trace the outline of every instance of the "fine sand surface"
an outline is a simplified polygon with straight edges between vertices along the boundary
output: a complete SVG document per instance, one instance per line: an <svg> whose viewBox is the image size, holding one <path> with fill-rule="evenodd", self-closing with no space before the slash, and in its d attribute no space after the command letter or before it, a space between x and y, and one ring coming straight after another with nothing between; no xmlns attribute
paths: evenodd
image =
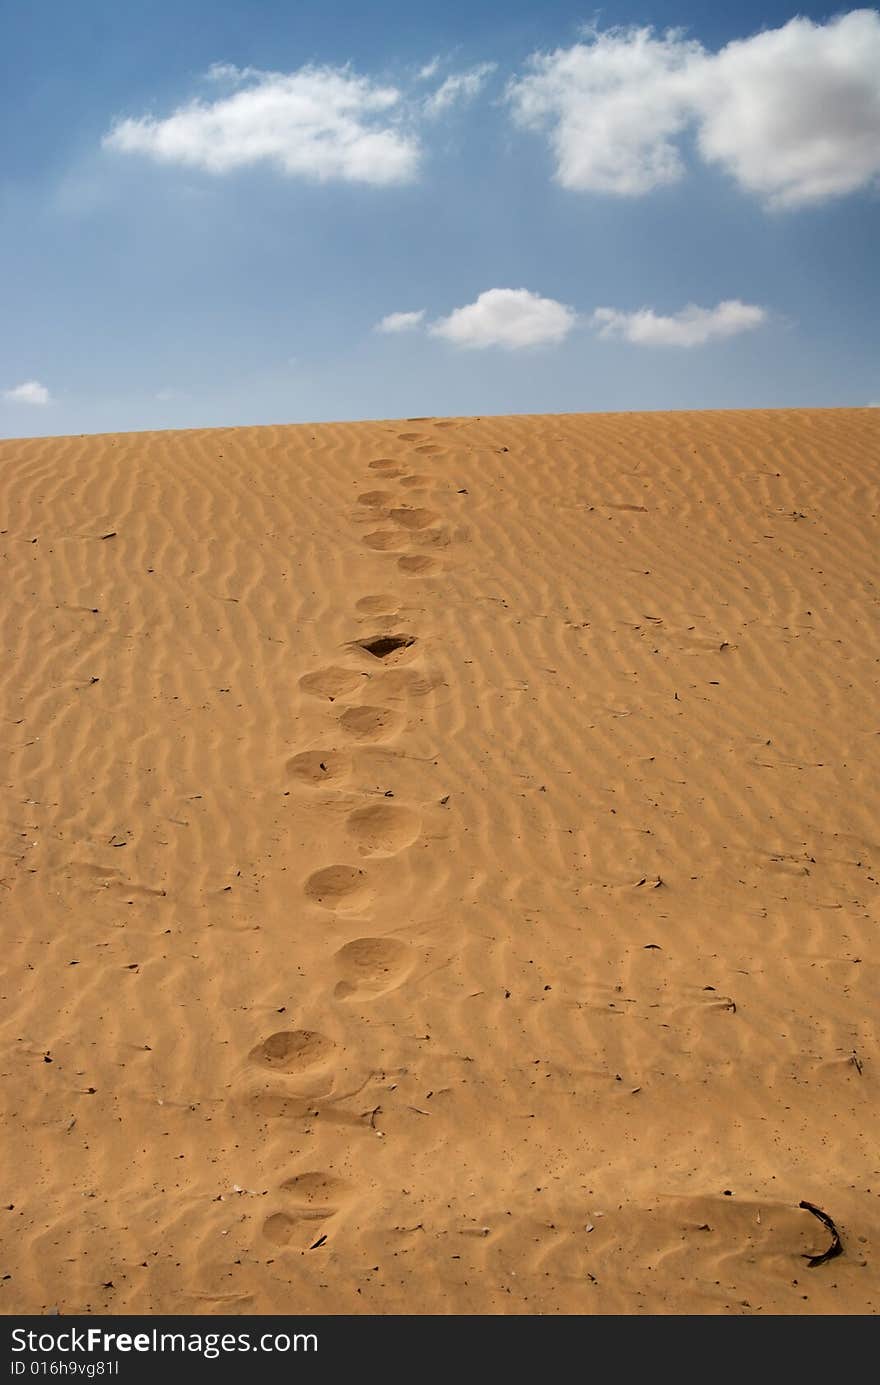
<svg viewBox="0 0 880 1385"><path fill-rule="evenodd" d="M880 778L878 410L826 410L452 419L8 441L0 444L2 844L2 1195L0 1311L210 1313L868 1313L880 1308ZM838 1223L845 1255L811 1269L832 1238L800 1200L813 1201Z"/></svg>

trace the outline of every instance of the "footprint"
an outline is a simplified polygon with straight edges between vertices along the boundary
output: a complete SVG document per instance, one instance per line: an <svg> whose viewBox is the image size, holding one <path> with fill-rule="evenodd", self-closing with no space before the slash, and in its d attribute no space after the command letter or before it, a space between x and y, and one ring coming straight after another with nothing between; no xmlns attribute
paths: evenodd
<svg viewBox="0 0 880 1385"><path fill-rule="evenodd" d="M440 515L432 510L420 508L398 508L390 511L390 517L394 523L406 528L416 530L423 530L439 521Z"/></svg>
<svg viewBox="0 0 880 1385"><path fill-rule="evenodd" d="M397 566L405 574L417 576L426 575L437 569L439 565L435 559L426 555L404 555L398 558Z"/></svg>
<svg viewBox="0 0 880 1385"><path fill-rule="evenodd" d="M401 478L399 482L400 486L406 488L433 488L438 484L434 478L426 475L416 474L412 474Z"/></svg>
<svg viewBox="0 0 880 1385"><path fill-rule="evenodd" d="M416 637L406 633L376 635L363 640L353 642L354 646L363 650L378 660L383 660L406 649L410 648L416 643Z"/></svg>
<svg viewBox="0 0 880 1385"><path fill-rule="evenodd" d="M380 472L390 477L403 475L403 473L398 460L387 458L381 458L372 461L368 464L370 469Z"/></svg>
<svg viewBox="0 0 880 1385"><path fill-rule="evenodd" d="M380 551L388 551L403 547L406 541L405 536L396 531L376 530L364 535L364 543L371 548Z"/></svg>
<svg viewBox="0 0 880 1385"><path fill-rule="evenodd" d="M285 1212L278 1212L269 1216L263 1224L263 1233L269 1241L278 1246L284 1247L299 1239L299 1234L304 1231L302 1219L292 1217Z"/></svg>
<svg viewBox="0 0 880 1385"><path fill-rule="evenodd" d="M411 530L411 541L421 547L448 547L451 542L451 535L447 526L435 528L427 527L416 530Z"/></svg>
<svg viewBox="0 0 880 1385"><path fill-rule="evenodd" d="M357 498L358 503L365 506L381 508L393 504L394 497L392 493L379 490L375 490L360 494Z"/></svg>
<svg viewBox="0 0 880 1385"><path fill-rule="evenodd" d="M321 1223L325 1223L337 1213L340 1201L348 1194L348 1183L332 1175L316 1172L307 1172L286 1180L281 1186L284 1193L291 1194L287 1200L291 1210L272 1213L263 1224L264 1235L276 1245L287 1246L295 1243L302 1249L314 1246L322 1231Z"/></svg>
<svg viewBox="0 0 880 1385"><path fill-rule="evenodd" d="M435 422L433 426L442 429L446 429L458 427L459 425L457 420L443 420Z"/></svg>
<svg viewBox="0 0 880 1385"><path fill-rule="evenodd" d="M287 772L302 782L315 786L331 784L347 778L351 770L351 760L345 753L334 750L325 751L317 750L309 750L298 754L288 761Z"/></svg>
<svg viewBox="0 0 880 1385"><path fill-rule="evenodd" d="M351 692L362 684L362 681L367 675L337 666L330 666L305 675L299 679L299 686L305 692L314 696L328 698L332 700Z"/></svg>
<svg viewBox="0 0 880 1385"><path fill-rule="evenodd" d="M334 992L338 999L375 997L400 986L412 970L414 964L413 949L407 944L394 938L362 937L344 945L336 954L336 966L340 977Z"/></svg>
<svg viewBox="0 0 880 1385"><path fill-rule="evenodd" d="M267 1089L250 1093L245 1100L244 1105L253 1115L261 1119L298 1119L308 1114L314 1105L314 1098L297 1097L281 1092Z"/></svg>
<svg viewBox="0 0 880 1385"><path fill-rule="evenodd" d="M328 1060L338 1045L316 1030L278 1031L254 1047L249 1054L251 1060L263 1066L291 1073L302 1072Z"/></svg>
<svg viewBox="0 0 880 1385"><path fill-rule="evenodd" d="M337 1210L340 1203L348 1193L350 1186L346 1180L330 1173L315 1171L306 1171L286 1179L281 1185L282 1190L291 1195L292 1200L306 1208L314 1208L329 1216Z"/></svg>
<svg viewBox="0 0 880 1385"><path fill-rule="evenodd" d="M429 455L438 453L442 451L441 447L435 444L427 443L427 444L420 446L415 449L416 452L423 455Z"/></svg>
<svg viewBox="0 0 880 1385"><path fill-rule="evenodd" d="M335 910L360 908L373 896L367 885L365 873L359 868L347 865L332 865L312 873L307 879L304 887L307 897L326 908Z"/></svg>
<svg viewBox="0 0 880 1385"><path fill-rule="evenodd" d="M400 721L398 714L388 708L372 706L360 706L347 709L339 719L341 727L351 735L360 740L378 740L386 738L396 730Z"/></svg>
<svg viewBox="0 0 880 1385"><path fill-rule="evenodd" d="M382 693L392 700L404 697L414 697L427 696L443 683L442 675L437 674L421 674L408 668L395 668L382 672L377 681Z"/></svg>
<svg viewBox="0 0 880 1385"><path fill-rule="evenodd" d="M359 612L366 615L391 615L395 613L399 604L398 598L392 595L382 594L364 596L355 603L355 609Z"/></svg>
<svg viewBox="0 0 880 1385"><path fill-rule="evenodd" d="M357 843L361 854L366 856L395 854L412 844L419 836L420 822L416 814L406 807L380 802L354 810L347 820L347 830Z"/></svg>
<svg viewBox="0 0 880 1385"><path fill-rule="evenodd" d="M406 442L415 442L423 439L426 436L417 432L406 432L397 435L399 440Z"/></svg>

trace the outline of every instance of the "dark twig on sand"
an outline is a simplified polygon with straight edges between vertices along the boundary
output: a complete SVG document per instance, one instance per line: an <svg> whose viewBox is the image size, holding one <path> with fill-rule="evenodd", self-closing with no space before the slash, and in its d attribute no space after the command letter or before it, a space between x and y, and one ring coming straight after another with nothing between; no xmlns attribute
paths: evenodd
<svg viewBox="0 0 880 1385"><path fill-rule="evenodd" d="M843 1246L839 1232L832 1218L818 1207L806 1200L801 1200L799 1207L808 1211L823 1223L832 1234L832 1244L824 1253L817 1255L804 1255L808 1268L815 1268L843 1254Z"/></svg>

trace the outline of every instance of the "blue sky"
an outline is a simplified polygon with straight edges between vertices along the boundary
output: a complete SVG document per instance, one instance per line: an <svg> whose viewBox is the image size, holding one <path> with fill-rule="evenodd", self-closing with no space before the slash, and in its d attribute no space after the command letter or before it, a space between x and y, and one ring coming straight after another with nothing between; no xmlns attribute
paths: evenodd
<svg viewBox="0 0 880 1385"><path fill-rule="evenodd" d="M38 1L4 8L3 121L8 137L0 165L0 245L3 263L0 356L0 436L438 414L866 404L880 399L877 351L880 140L880 14L787 5L612 4L597 12L562 0L448 3L158 0L149 6Z"/></svg>

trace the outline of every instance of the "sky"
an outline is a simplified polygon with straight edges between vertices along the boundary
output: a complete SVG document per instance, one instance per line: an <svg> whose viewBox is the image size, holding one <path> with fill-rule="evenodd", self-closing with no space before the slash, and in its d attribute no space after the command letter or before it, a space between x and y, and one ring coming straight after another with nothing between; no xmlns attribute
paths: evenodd
<svg viewBox="0 0 880 1385"><path fill-rule="evenodd" d="M596 10L561 0L375 0L155 0L147 7L102 0L2 3L0 206L0 437L410 416L876 404L880 399L877 323L880 319L880 12L785 4L615 3Z"/></svg>

